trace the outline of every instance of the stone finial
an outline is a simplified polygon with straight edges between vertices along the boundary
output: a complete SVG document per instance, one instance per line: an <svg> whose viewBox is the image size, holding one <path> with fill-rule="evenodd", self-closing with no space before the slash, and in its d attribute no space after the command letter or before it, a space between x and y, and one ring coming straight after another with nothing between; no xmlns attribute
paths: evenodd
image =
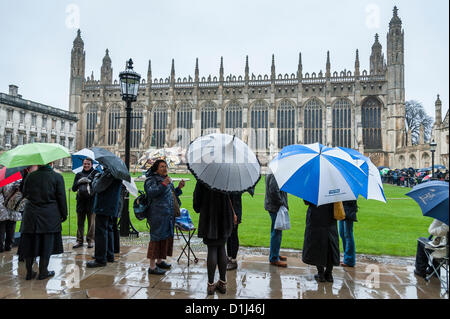
<svg viewBox="0 0 450 319"><path fill-rule="evenodd" d="M391 28L393 26L396 25L401 25L402 23L402 22L398 15L398 10L397 6L394 6L393 11L393 18L392 16L391 20L389 24Z"/></svg>

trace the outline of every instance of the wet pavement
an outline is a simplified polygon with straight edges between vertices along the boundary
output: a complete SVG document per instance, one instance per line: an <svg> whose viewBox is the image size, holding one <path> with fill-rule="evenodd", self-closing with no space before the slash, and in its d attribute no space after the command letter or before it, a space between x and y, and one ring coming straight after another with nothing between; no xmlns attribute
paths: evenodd
<svg viewBox="0 0 450 319"><path fill-rule="evenodd" d="M282 250L282 254L288 256L288 268L281 268L268 264L268 248L247 248L241 247L238 256L238 269L227 272L227 293L223 295L217 292L212 296L207 296L206 248L195 235L191 244L192 248L199 260L195 263L192 256L189 268L185 255L176 263L185 240L175 237L173 257L168 257L168 262L172 264L172 269L162 276L147 274L148 261L146 257L148 240L148 234L141 234L138 239L121 239L121 253L117 254L115 262L101 268L86 268L86 262L91 261L95 249L82 248L72 249L75 238L64 238L64 254L51 256L49 270L55 270L55 276L45 280L25 280L26 271L24 262L19 262L16 253L17 247L9 252L0 253L0 299L49 299L58 298L85 299L89 298L114 299L162 299L177 298L200 299L393 299L448 299L448 294L442 289L437 278L433 278L428 282L414 274L414 258L401 258L358 255L355 268L335 267L333 271L334 283L319 283L314 279L315 267L304 264L301 260L301 252L294 250ZM38 264L33 266L38 272Z"/></svg>

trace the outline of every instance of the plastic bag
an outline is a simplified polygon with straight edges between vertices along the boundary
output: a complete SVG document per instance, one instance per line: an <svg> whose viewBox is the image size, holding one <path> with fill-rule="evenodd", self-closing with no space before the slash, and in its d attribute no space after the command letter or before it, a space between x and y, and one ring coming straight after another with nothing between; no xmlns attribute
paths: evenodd
<svg viewBox="0 0 450 319"><path fill-rule="evenodd" d="M287 230L291 228L290 223L288 211L286 207L285 206L281 206L277 213L277 216L275 221L274 228L278 230Z"/></svg>
<svg viewBox="0 0 450 319"><path fill-rule="evenodd" d="M181 208L180 211L180 217L176 217L176 224L183 230L189 231L195 228L194 224L193 224L189 213L187 209L183 208Z"/></svg>

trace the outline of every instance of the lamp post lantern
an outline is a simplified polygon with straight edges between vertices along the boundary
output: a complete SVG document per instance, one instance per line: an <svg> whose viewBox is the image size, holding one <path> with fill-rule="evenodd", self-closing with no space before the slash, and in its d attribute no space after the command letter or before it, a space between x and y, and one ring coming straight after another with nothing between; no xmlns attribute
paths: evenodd
<svg viewBox="0 0 450 319"><path fill-rule="evenodd" d="M129 171L130 168L130 142L131 120L131 116L132 108L131 103L137 100L139 85L141 76L133 70L133 62L131 58L127 61L126 70L119 73L122 100L126 102L126 125L125 148L125 163ZM120 236L138 235L138 233L131 223L129 213L129 194L127 191L125 198L120 221Z"/></svg>
<svg viewBox="0 0 450 319"><path fill-rule="evenodd" d="M432 177L431 179L433 180L435 176L434 173L434 152L435 154L437 144L435 143L434 138L430 144L430 150L432 154Z"/></svg>

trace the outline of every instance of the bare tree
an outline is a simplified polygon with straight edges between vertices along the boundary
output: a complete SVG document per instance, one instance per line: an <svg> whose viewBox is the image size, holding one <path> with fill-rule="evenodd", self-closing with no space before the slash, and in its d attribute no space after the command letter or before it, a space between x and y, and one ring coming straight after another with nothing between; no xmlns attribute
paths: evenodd
<svg viewBox="0 0 450 319"><path fill-rule="evenodd" d="M407 134L410 129L411 133L411 139L413 145L419 144L420 130L421 123L424 127L424 141L427 142L430 140L433 123L433 118L427 114L423 106L420 102L414 100L410 100L405 102L405 107L406 111L405 114L405 118Z"/></svg>

